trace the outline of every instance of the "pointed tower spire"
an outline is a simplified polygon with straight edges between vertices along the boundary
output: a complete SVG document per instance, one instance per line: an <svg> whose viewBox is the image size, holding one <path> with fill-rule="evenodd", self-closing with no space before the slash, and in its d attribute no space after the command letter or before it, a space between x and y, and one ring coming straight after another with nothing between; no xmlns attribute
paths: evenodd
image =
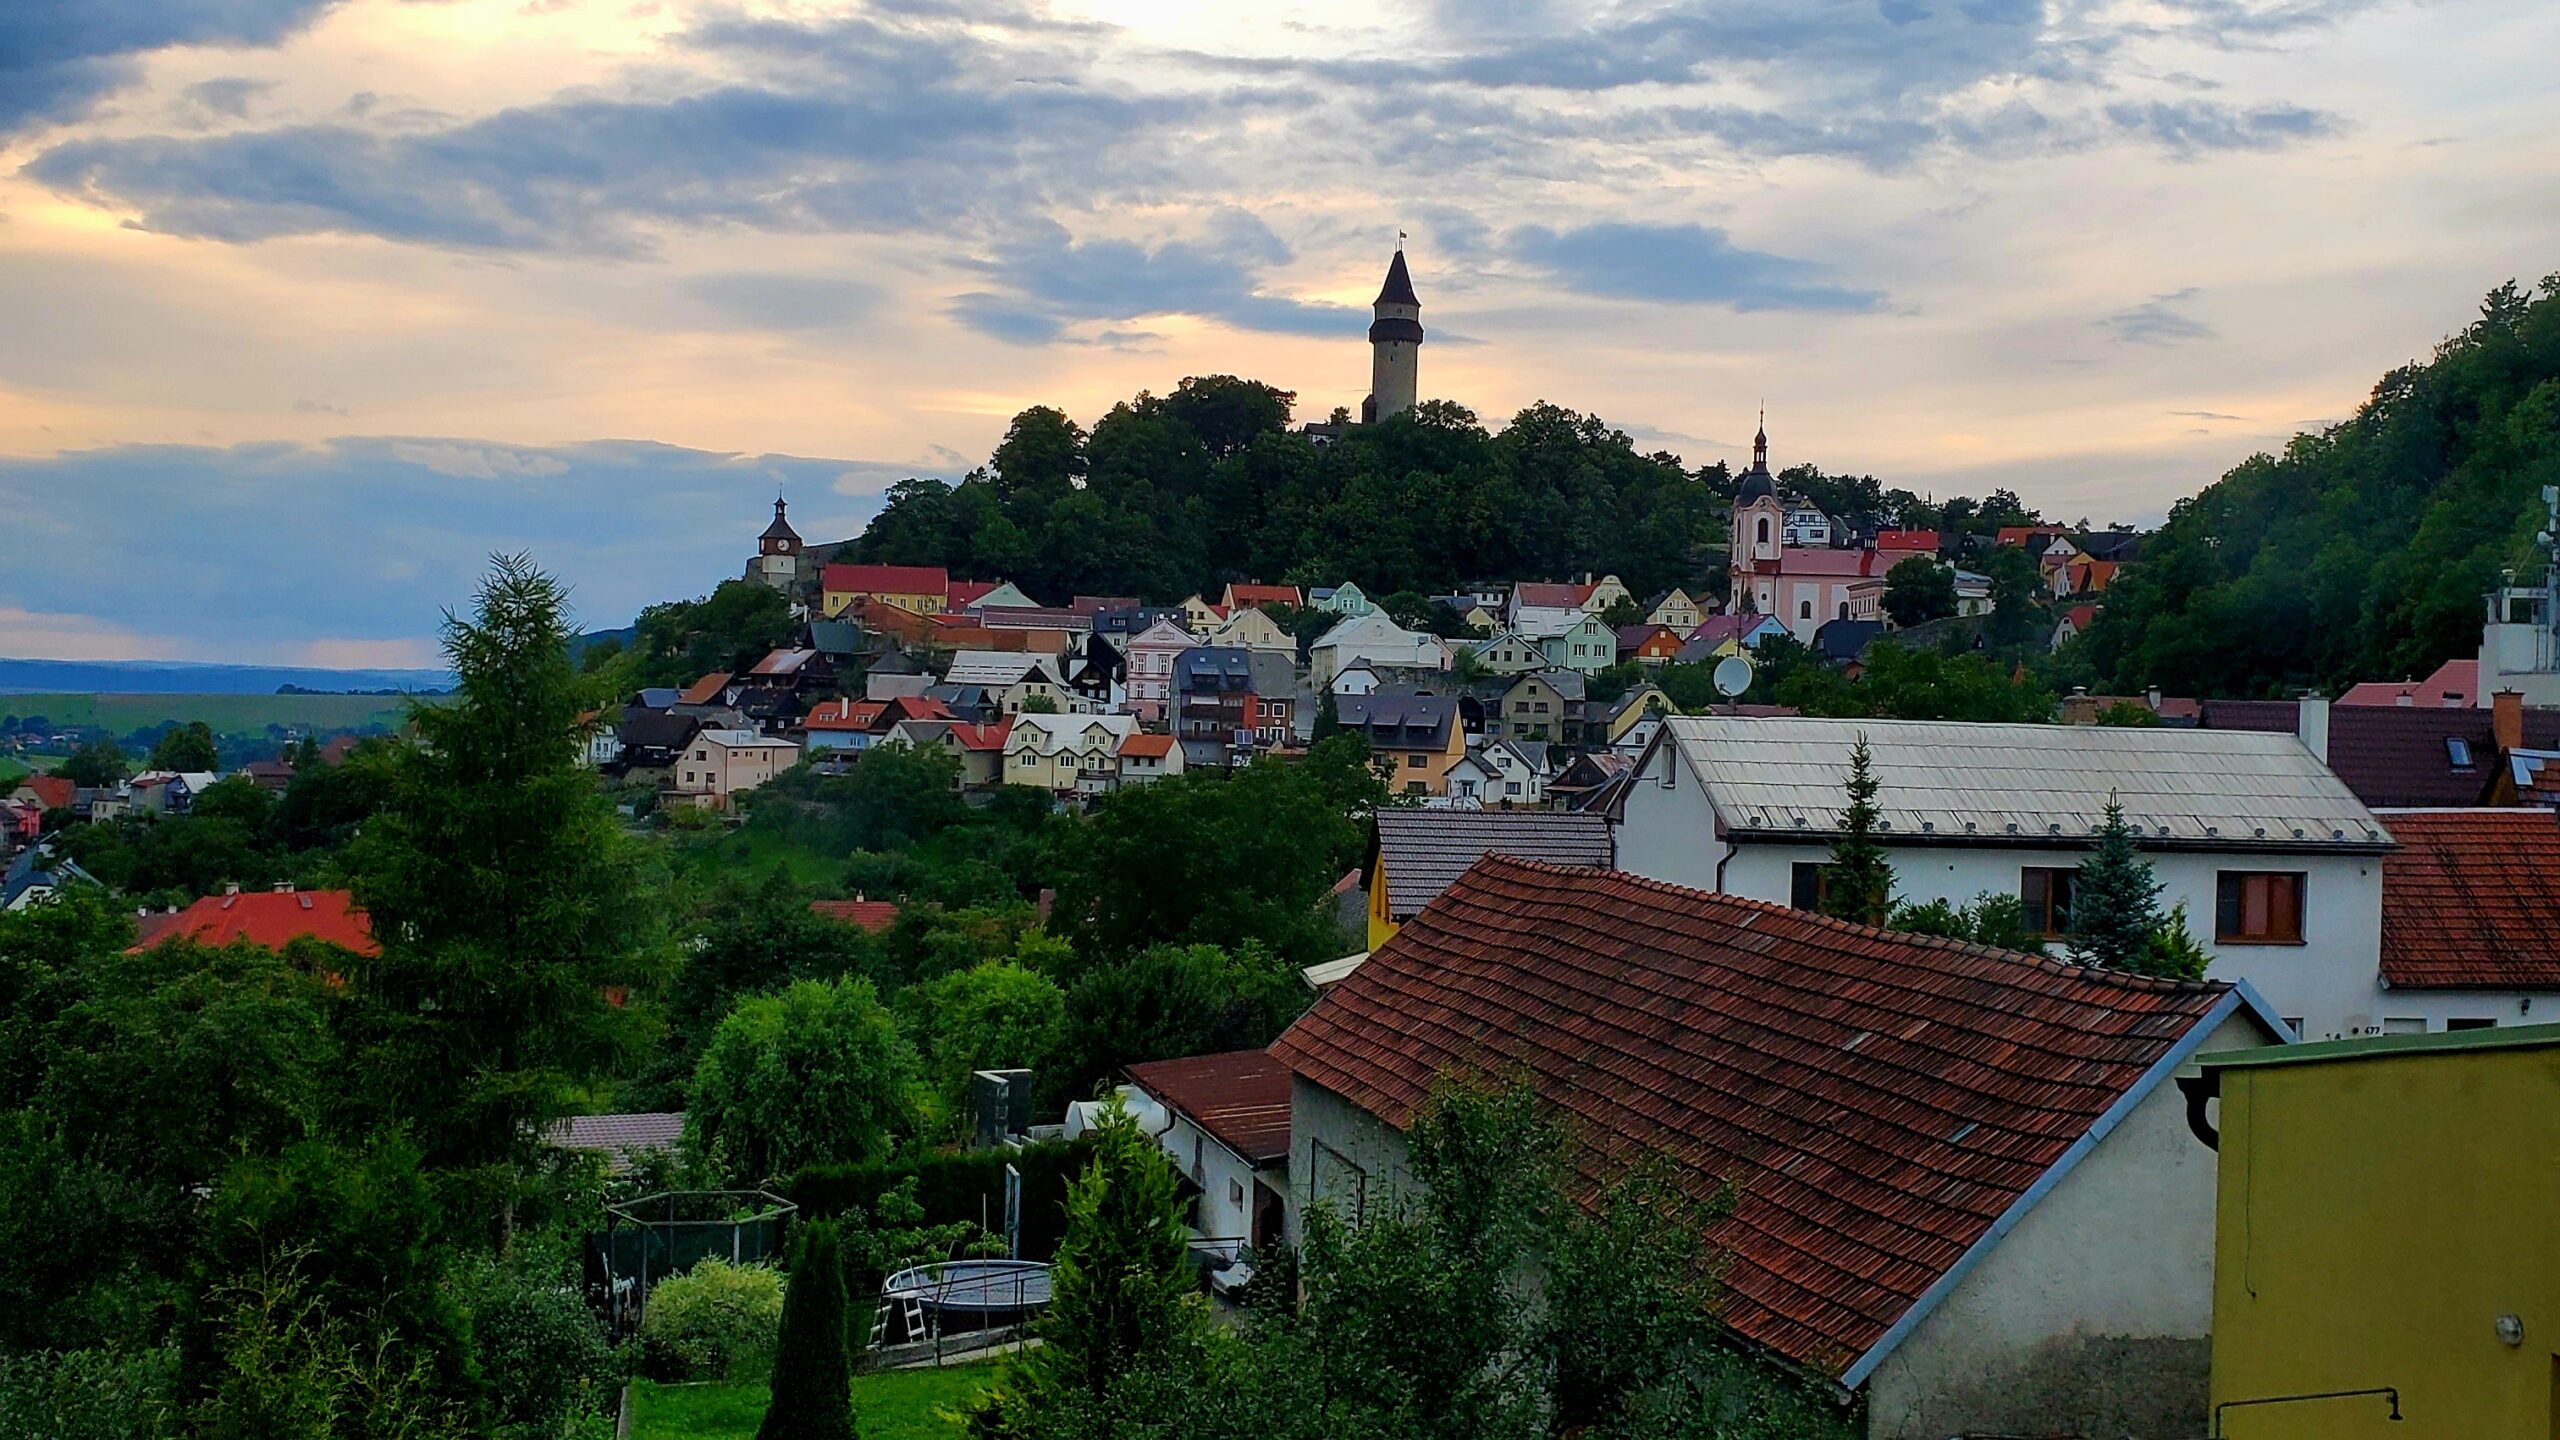
<svg viewBox="0 0 2560 1440"><path fill-rule="evenodd" d="M1399 230L1399 242L1373 308L1374 321L1368 333L1373 353L1372 389L1362 406L1362 423L1380 422L1415 405L1418 387L1418 350L1425 333L1419 321L1420 302L1413 288Z"/></svg>

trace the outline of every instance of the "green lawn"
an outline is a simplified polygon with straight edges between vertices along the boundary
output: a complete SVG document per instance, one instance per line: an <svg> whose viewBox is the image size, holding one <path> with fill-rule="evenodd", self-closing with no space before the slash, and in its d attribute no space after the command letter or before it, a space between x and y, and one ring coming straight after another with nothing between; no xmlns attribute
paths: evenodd
<svg viewBox="0 0 2560 1440"><path fill-rule="evenodd" d="M985 1362L937 1369L880 1371L856 1375L852 1384L858 1428L863 1440L950 1440L963 1432L935 1412L964 1406L993 1382L997 1366ZM632 1440L746 1440L754 1434L767 1404L767 1386L755 1383L712 1383L669 1386L642 1380L634 1383Z"/></svg>
<svg viewBox="0 0 2560 1440"><path fill-rule="evenodd" d="M165 720L204 721L219 734L262 734L270 724L291 728L354 729L376 724L397 728L405 716L403 696L242 694L90 694L54 693L0 695L0 718L41 716L58 725L98 725L118 736Z"/></svg>
<svg viewBox="0 0 2560 1440"><path fill-rule="evenodd" d="M29 767L13 757L0 756L0 785L12 783L29 773Z"/></svg>
<svg viewBox="0 0 2560 1440"><path fill-rule="evenodd" d="M795 883L832 892L843 878L845 856L824 854L766 830L744 827L678 835L678 863L704 877L742 873L758 877L770 874L777 864L787 869Z"/></svg>

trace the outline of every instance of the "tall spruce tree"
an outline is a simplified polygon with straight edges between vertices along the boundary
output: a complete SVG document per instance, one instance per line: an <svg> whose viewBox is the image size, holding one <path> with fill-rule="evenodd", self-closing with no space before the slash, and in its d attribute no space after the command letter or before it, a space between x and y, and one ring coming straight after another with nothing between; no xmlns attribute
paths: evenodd
<svg viewBox="0 0 2560 1440"><path fill-rule="evenodd" d="M2148 862L2142 859L2119 803L2112 798L2106 807L2096 850L2079 868L2073 884L2069 918L2076 949L2085 962L2112 968L2143 970L2152 935L2164 925L2158 900L2162 887Z"/></svg>
<svg viewBox="0 0 2560 1440"><path fill-rule="evenodd" d="M1883 926L1892 909L1893 872L1885 850L1874 838L1880 813L1875 801L1879 786L1873 774L1869 746L1861 733L1852 750L1850 776L1846 787L1849 803L1843 814L1843 833L1834 843L1825 873L1820 906L1822 913L1866 925Z"/></svg>
<svg viewBox="0 0 2560 1440"><path fill-rule="evenodd" d="M857 1431L851 1398L847 1301L837 1229L833 1222L820 1220L804 1226L785 1296L769 1405L756 1432L756 1440L856 1440Z"/></svg>
<svg viewBox="0 0 2560 1440"><path fill-rule="evenodd" d="M584 690L569 656L566 592L524 556L497 556L469 617L447 615L443 648L459 682L449 702L412 704L412 738L392 759L389 800L349 851L355 889L383 949L350 970L351 1024L363 1057L354 1070L362 1098L386 1120L410 1125L434 1167L497 1168L528 1161L544 1125L564 1111L575 1089L633 1051L636 1022L607 999L612 988L643 983L660 951L641 860L579 756Z"/></svg>

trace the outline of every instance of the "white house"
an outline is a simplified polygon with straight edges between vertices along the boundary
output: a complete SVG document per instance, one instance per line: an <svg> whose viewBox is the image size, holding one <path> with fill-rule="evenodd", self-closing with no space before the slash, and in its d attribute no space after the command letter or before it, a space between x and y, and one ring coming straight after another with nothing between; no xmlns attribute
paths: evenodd
<svg viewBox="0 0 2560 1440"><path fill-rule="evenodd" d="M1168 618L1159 618L1130 639L1124 648L1127 665L1124 707L1132 714L1149 723L1163 718L1171 701L1175 663L1180 653L1200 643L1191 632Z"/></svg>
<svg viewBox="0 0 2560 1440"><path fill-rule="evenodd" d="M1037 697L1051 702L1060 713L1073 713L1087 708L1085 700L1068 686L1056 658L1043 653L1006 651L960 651L953 656L943 682L948 686L984 688L1001 714L1020 714L1025 702Z"/></svg>
<svg viewBox="0 0 2560 1440"><path fill-rule="evenodd" d="M1377 671L1365 661L1355 661L1342 667L1331 679L1327 689L1335 698L1374 694L1384 681Z"/></svg>
<svg viewBox="0 0 2560 1440"><path fill-rule="evenodd" d="M1521 742L1494 739L1472 747L1464 758L1451 767L1447 776L1447 798L1452 805L1491 808L1540 808L1546 803L1544 764Z"/></svg>
<svg viewBox="0 0 2560 1440"><path fill-rule="evenodd" d="M1226 1290L1250 1275L1248 1255L1276 1250L1285 1229L1291 1081L1289 1070L1260 1049L1140 1063L1129 1067L1123 1101L1195 1190L1185 1217L1194 1253L1209 1264L1212 1283Z"/></svg>
<svg viewBox="0 0 2560 1440"><path fill-rule="evenodd" d="M1015 715L1005 743L1001 782L1063 792L1095 793L1113 788L1120 776L1120 749L1139 726L1135 717L1126 715L1077 715L1026 713Z"/></svg>
<svg viewBox="0 0 2560 1440"><path fill-rule="evenodd" d="M1315 643L1311 653L1312 683L1324 688L1344 666L1363 659L1376 666L1446 670L1452 656L1446 641L1425 632L1404 629L1381 611L1364 615L1349 617L1329 630Z"/></svg>
<svg viewBox="0 0 2560 1440"><path fill-rule="evenodd" d="M2548 808L2466 808L2462 809L2383 809L2376 812L2400 846L2383 860L2379 1027L2386 1034L2427 1033L2541 1023L2560 1013L2560 822Z"/></svg>
<svg viewBox="0 0 2560 1440"><path fill-rule="evenodd" d="M1118 751L1118 783L1123 786L1148 783L1182 772L1186 765L1183 749L1174 736L1154 733L1134 733L1122 738Z"/></svg>
<svg viewBox="0 0 2560 1440"><path fill-rule="evenodd" d="M2162 887L2162 907L2184 904L2189 931L2211 955L2210 979L2249 981L2301 1035L2322 1039L2374 1032L2383 1016L2379 974L2383 858L2394 842L2383 824L2295 736L2281 733L1871 720L1699 716L1668 718L1617 803L1618 855L1622 869L1674 883L1812 909L1841 821L1852 746L1865 737L1879 788L1879 837L1892 859L1898 900L1967 903L1985 893L2019 896L2049 935L2066 936L2071 885L2111 797L2121 804Z"/></svg>
<svg viewBox="0 0 2560 1440"><path fill-rule="evenodd" d="M1828 547L1832 544L1834 519L1803 496L1791 496L1786 499L1784 518L1785 544L1789 546L1816 548Z"/></svg>

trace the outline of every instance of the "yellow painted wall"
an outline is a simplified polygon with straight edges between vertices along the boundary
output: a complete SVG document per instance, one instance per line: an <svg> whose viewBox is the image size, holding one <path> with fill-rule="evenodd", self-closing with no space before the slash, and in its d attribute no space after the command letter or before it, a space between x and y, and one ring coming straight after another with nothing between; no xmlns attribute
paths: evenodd
<svg viewBox="0 0 2560 1440"><path fill-rule="evenodd" d="M1369 900L1367 924L1367 948L1373 953L1398 931L1400 923L1390 919L1383 855L1372 861L1369 872Z"/></svg>
<svg viewBox="0 0 2560 1440"><path fill-rule="evenodd" d="M2560 1440L2560 1058L2560 1048L2405 1053L2224 1071L2221 1084L2212 1400L2396 1384L2402 1392L2403 1423L2390 1423L2383 1401L2361 1399L2231 1411L2224 1432L2235 1440L2491 1440ZM2494 1330L2502 1313L2522 1318L2523 1345L2505 1345Z"/></svg>

